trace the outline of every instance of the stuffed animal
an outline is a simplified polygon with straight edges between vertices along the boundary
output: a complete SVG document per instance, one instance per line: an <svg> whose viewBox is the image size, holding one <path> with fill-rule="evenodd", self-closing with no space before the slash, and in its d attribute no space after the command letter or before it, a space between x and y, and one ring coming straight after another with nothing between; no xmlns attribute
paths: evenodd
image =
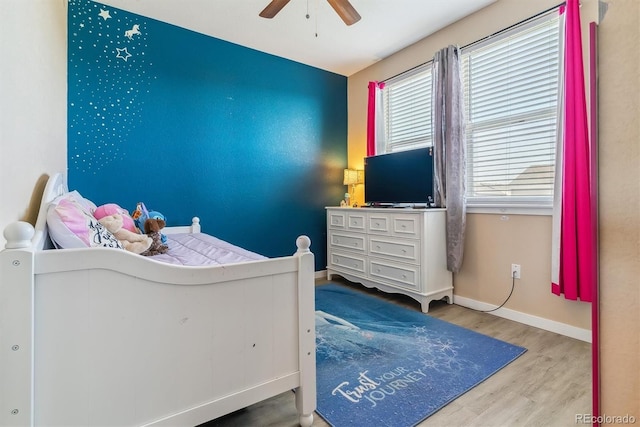
<svg viewBox="0 0 640 427"><path fill-rule="evenodd" d="M140 234L141 233L137 229L133 219L129 214L127 210L114 203L109 203L97 207L93 213L94 217L99 220L109 215L120 214L123 218L123 228L132 232Z"/></svg>
<svg viewBox="0 0 640 427"><path fill-rule="evenodd" d="M152 239L152 243L148 250L142 253L142 255L147 256L151 256L166 253L168 250L168 245L163 244L160 230L164 228L166 224L163 219L149 218L144 222L144 228L146 235Z"/></svg>
<svg viewBox="0 0 640 427"><path fill-rule="evenodd" d="M153 240L149 236L129 231L123 227L123 215L119 214L115 214L109 215L97 220L120 241L125 250L138 254L140 254L148 250L152 246Z"/></svg>
<svg viewBox="0 0 640 427"><path fill-rule="evenodd" d="M149 219L157 219L162 220L165 224L166 226L166 218L162 213L155 211L149 211L148 216L149 214ZM161 233L160 233L162 244L166 245L167 243L167 238L165 234Z"/></svg>
<svg viewBox="0 0 640 427"><path fill-rule="evenodd" d="M135 226L143 233L145 233L144 229L144 225L147 219L159 219L163 220L166 224L167 219L163 214L157 211L149 211L143 202L138 202L136 208L133 213L132 216ZM167 244L167 237L161 233L161 239L163 244Z"/></svg>

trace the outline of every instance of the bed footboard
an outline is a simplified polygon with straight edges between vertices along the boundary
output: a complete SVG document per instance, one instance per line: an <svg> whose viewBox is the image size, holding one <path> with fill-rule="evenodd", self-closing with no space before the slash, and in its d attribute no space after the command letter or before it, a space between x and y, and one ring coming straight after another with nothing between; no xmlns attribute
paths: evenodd
<svg viewBox="0 0 640 427"><path fill-rule="evenodd" d="M314 297L314 262L309 239L303 235L296 241L297 251L293 256L214 267L190 267L163 265L126 252L102 248L58 250L35 250L28 245L35 231L26 223L15 223L5 229L6 249L0 255L0 426L64 425L69 426L116 425L121 426L154 426L197 425L294 388L300 425L311 426L316 405Z"/></svg>

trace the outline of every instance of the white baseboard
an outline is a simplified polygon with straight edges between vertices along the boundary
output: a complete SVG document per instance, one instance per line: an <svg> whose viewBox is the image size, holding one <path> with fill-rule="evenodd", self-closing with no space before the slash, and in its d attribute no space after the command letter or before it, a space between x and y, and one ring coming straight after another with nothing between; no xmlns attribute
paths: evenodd
<svg viewBox="0 0 640 427"><path fill-rule="evenodd" d="M327 272L326 270L322 270L320 271L315 271L315 279L326 279L327 277Z"/></svg>
<svg viewBox="0 0 640 427"><path fill-rule="evenodd" d="M590 343L592 342L592 331L555 321L524 313L509 309L503 307L489 313L497 316L556 333L569 337ZM454 304L477 310L491 310L496 308L497 306L468 298L454 295L453 300Z"/></svg>

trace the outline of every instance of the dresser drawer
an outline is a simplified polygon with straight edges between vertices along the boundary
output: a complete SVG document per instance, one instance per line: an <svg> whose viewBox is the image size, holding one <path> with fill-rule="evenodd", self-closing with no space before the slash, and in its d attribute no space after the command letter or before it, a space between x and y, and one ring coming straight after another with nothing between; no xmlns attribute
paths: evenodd
<svg viewBox="0 0 640 427"><path fill-rule="evenodd" d="M415 290L420 290L419 281L420 275L418 266L397 264L383 260L380 260L371 258L369 261L369 274L372 279L395 284L404 288Z"/></svg>
<svg viewBox="0 0 640 427"><path fill-rule="evenodd" d="M348 254L346 253L333 251L330 255L330 266L337 270L351 271L357 274L362 275L366 273L365 267L366 265L365 258L356 254Z"/></svg>
<svg viewBox="0 0 640 427"><path fill-rule="evenodd" d="M358 251L363 253L365 250L365 244L366 242L364 234L354 234L342 233L338 231L329 231L329 239L330 245L334 248L340 248Z"/></svg>
<svg viewBox="0 0 640 427"><path fill-rule="evenodd" d="M347 211L347 229L351 231L361 232L365 232L366 228L366 214L361 211L362 210L356 209L351 210L353 211Z"/></svg>
<svg viewBox="0 0 640 427"><path fill-rule="evenodd" d="M420 259L420 248L419 241L417 240L396 239L379 236L369 236L368 241L369 252L373 255L381 257L393 257L406 262L410 262L418 264Z"/></svg>
<svg viewBox="0 0 640 427"><path fill-rule="evenodd" d="M415 215L395 215L391 224L392 228L392 234L395 236L409 238L419 238L421 234L421 224L420 220L423 216Z"/></svg>
<svg viewBox="0 0 640 427"><path fill-rule="evenodd" d="M328 210L327 213L327 223L330 229L346 229L347 219L346 221L347 216L345 211Z"/></svg>
<svg viewBox="0 0 640 427"><path fill-rule="evenodd" d="M368 217L368 231L373 233L386 234L391 234L391 230L392 216L387 214L377 213L370 213Z"/></svg>

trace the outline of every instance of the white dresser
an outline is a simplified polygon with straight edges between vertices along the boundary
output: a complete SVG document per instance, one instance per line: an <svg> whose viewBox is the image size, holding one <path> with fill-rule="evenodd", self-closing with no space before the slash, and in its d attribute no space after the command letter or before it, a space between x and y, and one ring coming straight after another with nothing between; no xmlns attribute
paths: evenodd
<svg viewBox="0 0 640 427"><path fill-rule="evenodd" d="M350 281L360 283L368 287L374 287L386 292L401 293L409 296L419 301L423 312L428 312L429 301L446 298L450 305L453 301L453 290L452 273L446 269L446 209L347 208L327 207L327 273L329 280L334 274L341 276Z"/></svg>

